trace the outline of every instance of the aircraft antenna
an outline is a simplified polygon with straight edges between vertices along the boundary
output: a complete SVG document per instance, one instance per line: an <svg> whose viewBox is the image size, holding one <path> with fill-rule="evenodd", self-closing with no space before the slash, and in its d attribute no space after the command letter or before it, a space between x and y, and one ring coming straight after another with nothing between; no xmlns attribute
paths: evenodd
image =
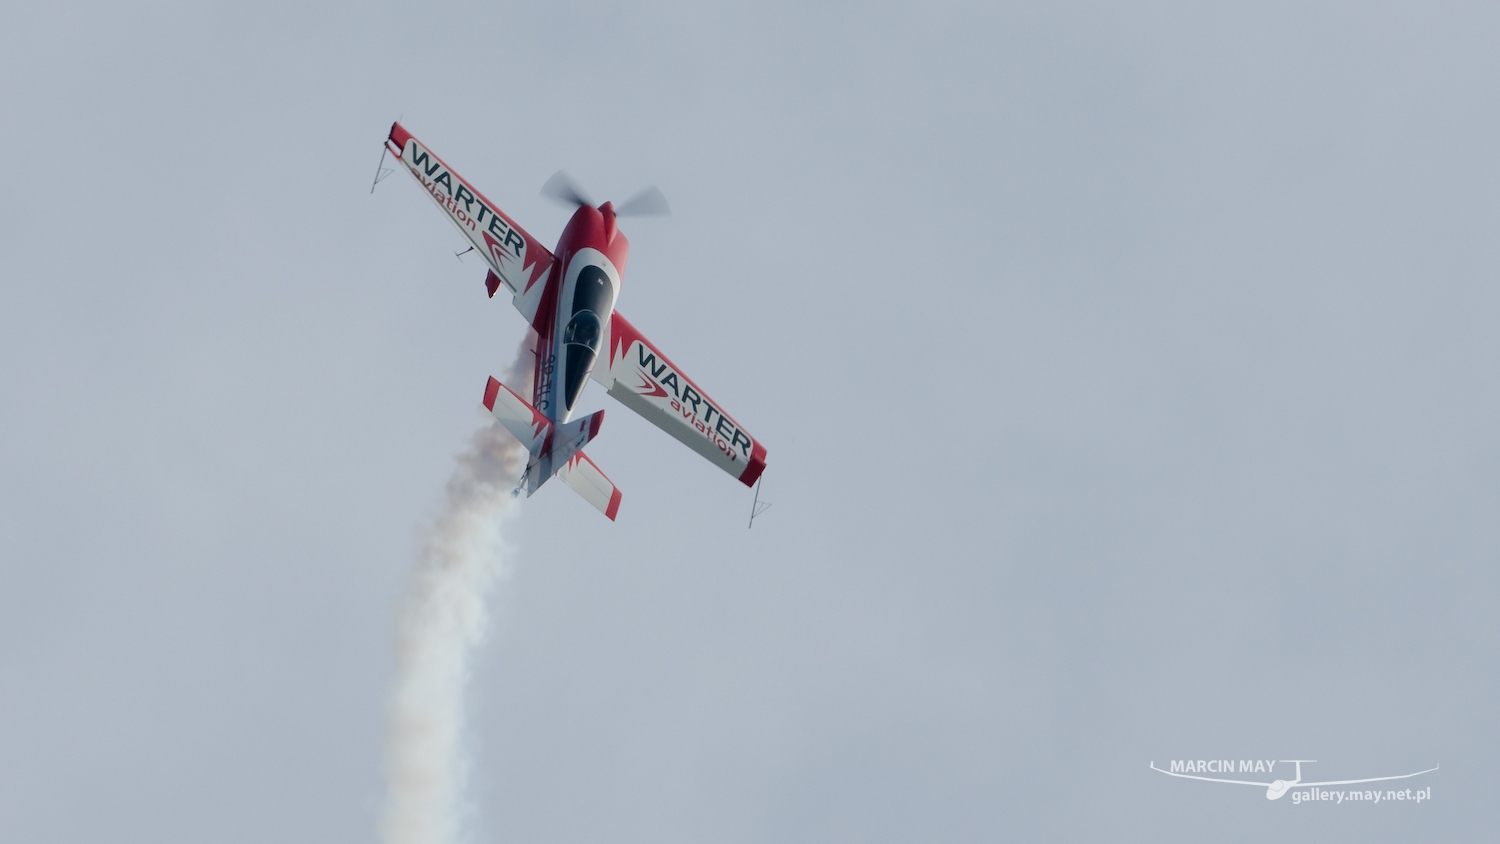
<svg viewBox="0 0 1500 844"><path fill-rule="evenodd" d="M753 528L753 524L754 518L769 509L772 505L771 503L759 504L758 497L761 484L763 481L763 476L757 481L755 495L752 504L752 511L749 522L748 528Z"/></svg>

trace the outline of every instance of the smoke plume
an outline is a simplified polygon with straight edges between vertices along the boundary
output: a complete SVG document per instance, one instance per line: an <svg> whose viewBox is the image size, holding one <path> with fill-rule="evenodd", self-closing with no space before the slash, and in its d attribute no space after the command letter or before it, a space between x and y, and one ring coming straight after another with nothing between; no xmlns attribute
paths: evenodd
<svg viewBox="0 0 1500 844"><path fill-rule="evenodd" d="M511 493L525 464L526 452L500 425L486 424L474 433L466 450L458 455L441 510L428 532L399 618L396 643L397 673L391 705L387 758L389 785L382 829L384 844L454 844L459 838L466 769L464 749L464 691L469 675L469 657L485 634L487 591L504 569L503 529L514 507ZM530 338L506 375L506 382L521 391L530 379Z"/></svg>

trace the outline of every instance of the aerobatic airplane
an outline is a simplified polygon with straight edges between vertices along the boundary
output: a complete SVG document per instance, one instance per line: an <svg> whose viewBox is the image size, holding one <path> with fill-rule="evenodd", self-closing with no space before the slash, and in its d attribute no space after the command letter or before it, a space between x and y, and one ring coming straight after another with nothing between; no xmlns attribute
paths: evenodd
<svg viewBox="0 0 1500 844"><path fill-rule="evenodd" d="M617 226L617 211L609 201L595 207L560 174L547 183L551 193L578 204L552 253L402 127L394 123L385 146L394 153L489 265L485 286L492 298L503 285L536 334L533 394L530 403L492 376L482 397L484 405L531 453L519 487L529 496L555 474L613 521L616 517L622 493L581 450L599 433L603 410L573 421L573 411L589 376L603 385L610 395L747 485L753 487L765 468L767 450L615 309L626 262L629 242ZM645 206L645 211L664 210L665 202L653 189L621 207Z"/></svg>

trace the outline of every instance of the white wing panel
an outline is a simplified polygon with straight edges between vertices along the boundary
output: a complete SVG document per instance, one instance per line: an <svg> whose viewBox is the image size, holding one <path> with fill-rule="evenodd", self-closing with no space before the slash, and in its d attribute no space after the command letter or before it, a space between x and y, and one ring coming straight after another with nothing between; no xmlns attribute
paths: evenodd
<svg viewBox="0 0 1500 844"><path fill-rule="evenodd" d="M520 298L545 277L554 260L552 253L522 229L515 222L398 124L393 124L387 142L404 166L431 196L448 218L470 242L512 293Z"/></svg>
<svg viewBox="0 0 1500 844"><path fill-rule="evenodd" d="M753 485L765 468L766 450L618 312L613 312L605 341L605 353L593 369L593 377L607 388L612 397L676 438L748 486Z"/></svg>

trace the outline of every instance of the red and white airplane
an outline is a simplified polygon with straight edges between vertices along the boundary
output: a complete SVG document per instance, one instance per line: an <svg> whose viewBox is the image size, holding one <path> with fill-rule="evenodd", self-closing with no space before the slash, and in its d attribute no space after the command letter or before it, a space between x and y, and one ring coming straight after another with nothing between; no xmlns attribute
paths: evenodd
<svg viewBox="0 0 1500 844"><path fill-rule="evenodd" d="M537 334L534 388L530 403L491 376L482 399L485 406L531 453L521 484L528 496L555 474L613 521L622 498L619 490L581 450L599 431L603 410L573 421L570 417L590 375L615 398L750 487L765 469L766 449L615 309L625 267L629 241L617 227L616 210L609 201L595 208L564 180L562 193L579 204L552 253L401 126L394 123L385 142L488 264L486 286L491 298L503 285Z"/></svg>

